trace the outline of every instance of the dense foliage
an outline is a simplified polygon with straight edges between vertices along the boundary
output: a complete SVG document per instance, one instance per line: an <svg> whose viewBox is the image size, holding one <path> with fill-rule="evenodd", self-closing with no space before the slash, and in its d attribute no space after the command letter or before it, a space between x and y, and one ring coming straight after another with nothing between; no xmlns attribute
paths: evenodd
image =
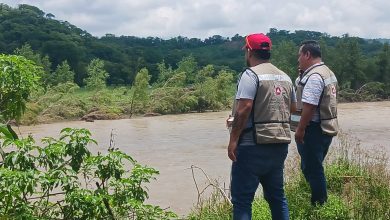
<svg viewBox="0 0 390 220"><path fill-rule="evenodd" d="M37 88L43 70L31 61L21 56L11 55L0 55L0 103L0 219L157 219L170 219L176 215L157 206L149 205L145 203L148 196L144 183L148 183L159 173L155 169L141 165L128 155L110 146L107 152L92 155L87 147L97 142L90 138L91 134L88 130L66 128L62 130L60 138L45 138L41 140L42 146L38 146L32 137L19 139L8 123L10 119L19 119L22 115L31 92ZM61 91L68 91L77 87L72 83L66 83L53 87L57 89L56 95L61 94ZM68 70L66 62L58 69ZM90 67L96 72L100 69Z"/></svg>
<svg viewBox="0 0 390 220"><path fill-rule="evenodd" d="M80 86L84 85L84 79L88 77L86 68L91 61L97 58L105 62L104 68L110 74L106 81L110 85L133 85L137 73L143 68L147 68L151 78L150 83L163 79L160 73L158 64L163 62L175 69L182 59L191 55L198 62L199 66L206 66L210 63L218 71L227 67L237 72L241 71L244 65L243 54L241 50L243 43L243 37L238 35L227 37L216 35L205 39L189 38L179 36L171 39L164 39L153 37L142 38L131 36L117 36L110 34L97 38L66 21L56 20L53 14L44 12L33 6L22 4L13 9L5 4L0 4L0 52L9 54L19 49L28 44L35 54L29 54L24 50L26 57L33 60L44 67L46 73L51 73L66 60L74 74L74 81ZM367 82L377 81L386 84L390 83L390 65L389 40L383 39L374 40L351 37L347 34L340 37L331 36L325 33L299 30L293 32L271 28L267 34L272 38L274 47L273 54L273 62L295 79L298 46L301 41L308 39L318 40L322 43L325 61L334 71L337 75L343 88L358 89ZM194 75L187 75L186 84L194 82Z"/></svg>
<svg viewBox="0 0 390 220"><path fill-rule="evenodd" d="M22 56L10 55L0 55L0 123L8 121L12 119L19 119L25 110L26 106L26 101L32 90L36 89L38 86L40 77L43 72L41 68L37 66L31 61Z"/></svg>
<svg viewBox="0 0 390 220"><path fill-rule="evenodd" d="M134 114L155 113L163 114L225 109L230 107L234 91L234 84L244 65L243 53L241 49L244 37L238 35L228 38L217 35L203 40L194 38L178 37L166 40L152 37L144 38L129 36L115 36L111 34L98 38L64 21L56 20L53 14L44 12L33 6L22 4L15 9L0 3L0 52L17 54L30 60L43 69L41 80L42 89L35 90L27 106L27 112L21 121L25 123L46 122L55 120L83 118L98 119L112 119L130 116ZM370 101L390 98L390 55L389 44L384 40L368 40L350 36L334 37L324 33L309 31L298 31L292 32L271 28L268 34L273 41L272 62L294 79L297 74L297 54L299 43L306 39L318 39L322 46L324 60L336 74L339 80L341 101Z"/></svg>
<svg viewBox="0 0 390 220"><path fill-rule="evenodd" d="M150 75L146 68L141 69L137 74L133 86L109 87L103 86L99 89L87 87L81 88L72 82L62 83L55 86L50 86L45 90L42 88L34 92L27 103L27 110L21 120L22 124L27 124L47 122L68 119L78 119L82 118L86 120L107 119L116 119L126 117L130 117L135 114L155 113L164 114L194 112L203 112L207 110L211 110L216 111L224 109L231 105L231 101L234 91L234 73L230 70L221 70L217 72L212 64L202 68L192 58L186 57L178 64L178 68L174 69L164 63L159 63L160 75L165 77L152 85L150 82ZM192 74L194 77L192 86L187 84L187 80Z"/></svg>
<svg viewBox="0 0 390 220"><path fill-rule="evenodd" d="M42 146L38 146L31 137L16 139L5 133L0 133L0 148L1 152L0 171L0 218L13 219L152 219L158 220L171 218L176 216L172 212L166 211L157 206L145 204L148 194L144 184L149 182L159 173L155 169L141 165L128 155L116 149L109 147L107 152L92 155L87 146L91 144L96 144L88 130L64 128L59 139L49 138L42 139Z"/></svg>

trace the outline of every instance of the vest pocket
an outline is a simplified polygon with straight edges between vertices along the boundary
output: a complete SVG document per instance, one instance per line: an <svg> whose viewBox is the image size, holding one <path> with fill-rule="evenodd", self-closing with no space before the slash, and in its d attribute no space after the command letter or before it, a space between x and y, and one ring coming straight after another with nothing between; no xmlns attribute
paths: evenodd
<svg viewBox="0 0 390 220"><path fill-rule="evenodd" d="M255 133L256 143L259 144L264 144L283 143L290 143L291 141L290 127L288 123L267 123L265 124L255 124Z"/></svg>

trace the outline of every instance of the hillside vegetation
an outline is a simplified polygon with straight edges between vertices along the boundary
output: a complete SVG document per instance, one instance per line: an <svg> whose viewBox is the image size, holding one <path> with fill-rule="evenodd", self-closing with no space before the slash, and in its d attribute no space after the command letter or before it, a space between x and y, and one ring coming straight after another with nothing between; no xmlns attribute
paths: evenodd
<svg viewBox="0 0 390 220"><path fill-rule="evenodd" d="M239 74L245 66L242 48L244 37L237 34L231 37L215 35L205 39L189 38L180 36L169 39L164 39L153 37L142 38L133 36L117 36L110 34L97 38L66 21L56 20L53 14L44 12L35 6L21 4L16 9L0 3L0 53L24 56L42 68L41 87L34 91L27 105L27 112L22 120L26 124L60 120L85 118L98 119L111 119L131 116L135 114L154 113L165 114L224 109L229 108L234 94L234 85ZM324 61L336 74L339 80L341 101L374 101L390 98L390 48L385 39L364 39L346 34L340 37L318 32L299 30L292 32L271 28L267 34L273 39L272 62L295 79L297 74L297 53L300 42L307 39L315 39L321 43Z"/></svg>

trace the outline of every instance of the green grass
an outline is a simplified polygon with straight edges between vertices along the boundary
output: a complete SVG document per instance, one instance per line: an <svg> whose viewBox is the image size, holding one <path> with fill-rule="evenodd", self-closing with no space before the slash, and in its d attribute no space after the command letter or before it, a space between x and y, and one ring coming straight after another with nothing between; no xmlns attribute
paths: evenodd
<svg viewBox="0 0 390 220"><path fill-rule="evenodd" d="M379 151L372 153L362 150L359 145L353 145L351 140L340 134L339 141L339 146L335 146L330 154L325 166L328 188L328 201L325 205L313 207L310 203L310 189L299 169L295 168L299 165L299 160L294 159L287 162L292 164L286 164L288 176L285 186L285 191L288 202L290 214L290 219L298 220L390 220L390 174L388 165L388 158L385 153ZM215 219L222 219L227 220L232 219L230 214L231 210L231 206L221 198L218 203L216 197L219 195L213 195L214 206L202 206L195 208L190 215L192 220ZM254 200L252 212L254 220L272 219L267 202L260 196ZM218 212L214 212L215 207L219 207Z"/></svg>

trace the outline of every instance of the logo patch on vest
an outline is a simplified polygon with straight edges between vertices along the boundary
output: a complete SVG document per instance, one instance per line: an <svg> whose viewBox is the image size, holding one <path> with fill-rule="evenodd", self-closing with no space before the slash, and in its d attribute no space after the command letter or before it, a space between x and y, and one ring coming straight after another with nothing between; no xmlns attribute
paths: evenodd
<svg viewBox="0 0 390 220"><path fill-rule="evenodd" d="M280 94L281 96L282 90L279 86L275 88L275 95L279 96Z"/></svg>
<svg viewBox="0 0 390 220"><path fill-rule="evenodd" d="M331 90L332 95L335 96L336 96L336 89L334 85L332 85Z"/></svg>

